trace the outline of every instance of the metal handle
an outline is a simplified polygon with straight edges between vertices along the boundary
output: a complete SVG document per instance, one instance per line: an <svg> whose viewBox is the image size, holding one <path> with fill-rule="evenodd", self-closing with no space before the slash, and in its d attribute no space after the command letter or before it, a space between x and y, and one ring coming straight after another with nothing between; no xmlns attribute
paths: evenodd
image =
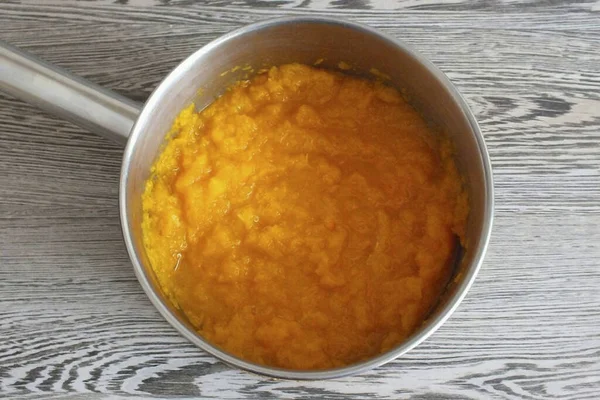
<svg viewBox="0 0 600 400"><path fill-rule="evenodd" d="M140 112L142 105L129 99L74 75L58 67L50 65L34 56L5 43L0 40L0 90L57 116L61 117L89 130L119 143L125 144L130 131Z"/></svg>

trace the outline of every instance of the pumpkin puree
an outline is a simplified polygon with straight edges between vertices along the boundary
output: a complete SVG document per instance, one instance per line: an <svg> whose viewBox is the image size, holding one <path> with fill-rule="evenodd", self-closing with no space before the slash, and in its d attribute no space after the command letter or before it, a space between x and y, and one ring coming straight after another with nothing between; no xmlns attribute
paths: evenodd
<svg viewBox="0 0 600 400"><path fill-rule="evenodd" d="M248 81L239 82L202 112L196 112L193 105L183 110L174 123L169 141L155 163L143 197L143 239L151 265L165 294L206 340L239 357L256 363L292 369L320 369L348 365L382 353L406 339L422 322L438 298L449 277L456 238L463 238L469 203L453 158L451 143L441 135L433 133L419 115L394 88L375 82L298 64L274 67Z"/></svg>

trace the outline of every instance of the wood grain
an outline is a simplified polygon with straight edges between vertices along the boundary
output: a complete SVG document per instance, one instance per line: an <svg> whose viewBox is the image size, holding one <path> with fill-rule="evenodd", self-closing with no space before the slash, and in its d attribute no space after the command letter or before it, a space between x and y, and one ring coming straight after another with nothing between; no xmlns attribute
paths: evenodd
<svg viewBox="0 0 600 400"><path fill-rule="evenodd" d="M0 94L0 398L21 399L145 398L230 398L593 399L600 398L600 128L600 1L391 1L329 0L232 1L142 0L118 1L28 1L0 2L0 37L89 79L142 102L164 75L189 53L227 31L256 20L290 14L328 14L368 23L409 43L439 65L462 92L481 124L494 165L497 208L492 244L478 280L457 312L433 337L401 359L363 375L329 381L301 382L268 379L229 368L188 343L158 315L135 280L120 234L117 197L121 150L110 142Z"/></svg>

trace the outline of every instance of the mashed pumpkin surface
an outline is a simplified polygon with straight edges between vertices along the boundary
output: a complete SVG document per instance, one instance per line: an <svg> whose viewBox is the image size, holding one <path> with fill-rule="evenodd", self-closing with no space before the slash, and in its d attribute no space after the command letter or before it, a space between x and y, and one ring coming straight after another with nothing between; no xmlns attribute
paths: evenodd
<svg viewBox="0 0 600 400"><path fill-rule="evenodd" d="M193 105L182 111L174 123L169 141L155 163L143 197L143 240L153 269L165 294L185 315L204 338L232 354L257 363L291 369L320 369L348 365L382 353L403 341L422 323L448 281L455 246L464 233L469 203L447 139L431 131L419 115L396 90L383 84L297 64L279 66L233 87L202 112L196 112Z"/></svg>

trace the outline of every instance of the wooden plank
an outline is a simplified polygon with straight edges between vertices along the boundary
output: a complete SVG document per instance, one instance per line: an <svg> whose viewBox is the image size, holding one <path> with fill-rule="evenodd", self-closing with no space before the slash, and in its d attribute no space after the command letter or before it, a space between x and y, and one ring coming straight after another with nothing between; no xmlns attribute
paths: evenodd
<svg viewBox="0 0 600 400"><path fill-rule="evenodd" d="M363 375L330 381L298 382L267 379L229 368L188 343L157 314L136 281L121 239L117 202L121 148L5 95L0 97L0 398L91 398L129 396L232 398L434 398L595 399L600 397L600 134L600 2L492 1L262 1L29 1L0 3L0 39L19 45L55 64L142 102L166 73L187 55L210 40L246 23L275 16L304 14L335 15L370 24L413 45L443 69L462 92L482 125L494 166L497 207L496 223L488 256L477 282L457 312L433 337L401 359Z"/></svg>

